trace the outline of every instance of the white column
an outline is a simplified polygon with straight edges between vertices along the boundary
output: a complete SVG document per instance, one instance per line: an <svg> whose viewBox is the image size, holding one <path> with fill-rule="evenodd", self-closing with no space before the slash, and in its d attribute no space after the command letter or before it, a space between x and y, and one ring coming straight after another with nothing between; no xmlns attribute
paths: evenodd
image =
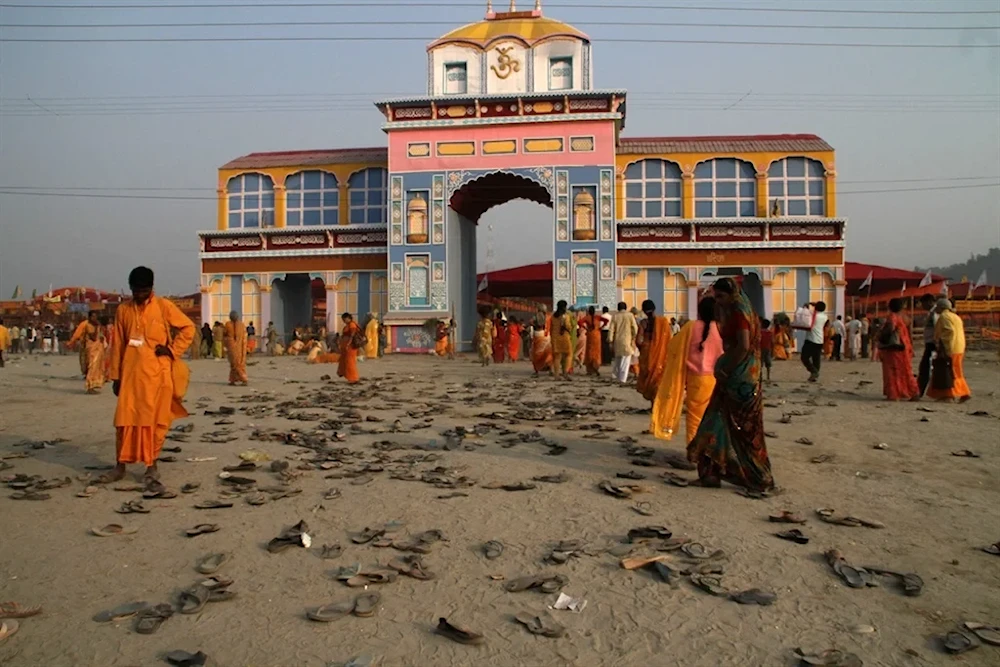
<svg viewBox="0 0 1000 667"><path fill-rule="evenodd" d="M773 310L772 285L774 281L766 280L762 282L764 306L764 315L765 319L772 320L774 315Z"/></svg>
<svg viewBox="0 0 1000 667"><path fill-rule="evenodd" d="M266 332L268 323L271 321L271 305L272 287L269 285L260 285L261 307L261 319L258 336L263 336Z"/></svg>
<svg viewBox="0 0 1000 667"><path fill-rule="evenodd" d="M200 302L201 324L208 323L210 327L212 326L211 311L211 297L209 292L210 288L206 287L199 287L201 303Z"/></svg>
<svg viewBox="0 0 1000 667"><path fill-rule="evenodd" d="M336 287L332 284L325 284L326 294L326 324L328 332L336 330L337 315L336 308Z"/></svg>

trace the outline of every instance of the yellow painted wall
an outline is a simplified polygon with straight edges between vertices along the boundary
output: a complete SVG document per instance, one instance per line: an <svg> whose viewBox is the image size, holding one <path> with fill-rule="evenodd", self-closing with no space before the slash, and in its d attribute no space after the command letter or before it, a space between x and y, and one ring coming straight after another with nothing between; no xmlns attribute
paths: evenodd
<svg viewBox="0 0 1000 667"><path fill-rule="evenodd" d="M624 301L629 309L634 307L639 308L644 300L648 299L648 292L647 273L645 269L628 269L623 270L622 281L622 301Z"/></svg>
<svg viewBox="0 0 1000 667"><path fill-rule="evenodd" d="M773 162L790 157L803 157L816 160L823 164L826 171L825 184L825 200L826 217L836 217L836 179L834 151L808 151L804 152L722 153L660 153L616 155L616 171L619 176L616 198L617 211L621 217L625 209L625 193L623 176L626 168L631 164L648 159L660 159L677 164L682 172L682 218L694 218L694 192L693 175L695 167L700 163L717 158L733 158L753 164L758 174L766 174L763 178L758 177L756 193L757 217L765 217L769 214L767 180L766 173Z"/></svg>
<svg viewBox="0 0 1000 667"><path fill-rule="evenodd" d="M342 225L349 222L349 196L348 180L354 174L369 168L387 168L387 162L373 162L371 163L354 163L263 168L257 169L220 169L218 173L218 182L217 229L222 230L228 229L228 198L227 185L232 178L245 174L255 173L269 176L274 183L275 205L274 215L275 227L286 227L286 194L284 184L286 178L293 174L304 171L320 171L332 174L336 177L340 190L338 219Z"/></svg>

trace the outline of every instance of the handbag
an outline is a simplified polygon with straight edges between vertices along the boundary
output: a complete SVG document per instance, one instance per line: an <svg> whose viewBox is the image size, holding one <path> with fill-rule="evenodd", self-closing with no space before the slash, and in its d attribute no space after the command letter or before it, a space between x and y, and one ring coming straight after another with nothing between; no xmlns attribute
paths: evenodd
<svg viewBox="0 0 1000 667"><path fill-rule="evenodd" d="M367 337L362 329L359 327L352 336L350 346L355 349L361 349L367 346L368 341Z"/></svg>
<svg viewBox="0 0 1000 667"><path fill-rule="evenodd" d="M879 330L877 342L879 349L888 350L904 350L905 348L902 342L899 332L896 327L886 324Z"/></svg>
<svg viewBox="0 0 1000 667"><path fill-rule="evenodd" d="M931 386L936 390L946 391L954 388L955 378L951 357L938 353L932 363L932 367Z"/></svg>
<svg viewBox="0 0 1000 667"><path fill-rule="evenodd" d="M190 369L183 360L175 358L171 360L171 372L173 387L173 398L180 402L182 401L186 394L190 383ZM158 302L166 331L168 345L172 345L173 339L168 322L163 310L162 301Z"/></svg>

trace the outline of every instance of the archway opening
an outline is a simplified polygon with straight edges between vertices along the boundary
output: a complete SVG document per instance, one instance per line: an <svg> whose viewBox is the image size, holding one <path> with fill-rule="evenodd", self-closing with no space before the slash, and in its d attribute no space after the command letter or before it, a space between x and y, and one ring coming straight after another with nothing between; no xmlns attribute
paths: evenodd
<svg viewBox="0 0 1000 667"><path fill-rule="evenodd" d="M455 255L449 256L451 292L455 296L453 305L463 349L470 347L476 323L479 304L498 303L511 318L526 319L532 312L531 303L551 301L551 268L546 281L533 284L504 269L536 262L551 262L553 249L553 199L548 188L531 178L506 172L494 172L473 180L459 188L450 198L449 207L459 223L450 227L451 243L458 236Z"/></svg>
<svg viewBox="0 0 1000 667"><path fill-rule="evenodd" d="M287 348L293 337L293 330L297 327L309 328L314 326L317 316L322 324L323 313L317 311L316 291L323 295L323 285L321 280L314 281L308 273L289 273L285 277L274 280L272 286L271 310L270 317L278 330L279 338ZM313 285L318 281L319 285Z"/></svg>

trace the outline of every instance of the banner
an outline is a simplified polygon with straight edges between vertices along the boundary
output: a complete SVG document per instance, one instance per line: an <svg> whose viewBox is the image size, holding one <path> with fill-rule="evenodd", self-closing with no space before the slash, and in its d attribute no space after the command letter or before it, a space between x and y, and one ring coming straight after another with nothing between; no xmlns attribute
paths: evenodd
<svg viewBox="0 0 1000 667"><path fill-rule="evenodd" d="M963 300L958 300L954 303L956 312L961 313L1000 313L1000 300L981 300L977 301Z"/></svg>

